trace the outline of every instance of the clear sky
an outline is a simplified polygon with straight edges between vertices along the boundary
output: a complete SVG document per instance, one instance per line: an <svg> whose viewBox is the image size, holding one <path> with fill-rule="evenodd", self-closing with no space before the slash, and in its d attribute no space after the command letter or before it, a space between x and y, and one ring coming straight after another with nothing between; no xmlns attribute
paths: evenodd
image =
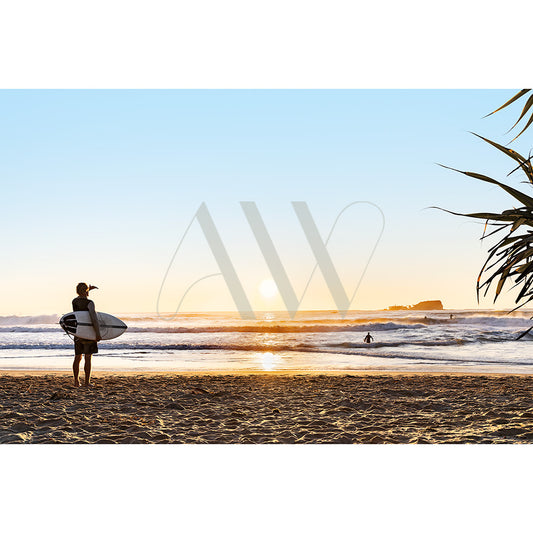
<svg viewBox="0 0 533 533"><path fill-rule="evenodd" d="M83 280L101 287L94 296L98 309L113 313L155 311L157 294L176 245L200 204L206 202L254 308L283 309L280 297L264 298L257 287L271 277L238 202L251 199L258 205L298 296L315 264L290 202L306 200L322 235L326 236L338 212L351 201L370 201L380 206L387 220L384 233L352 306L356 309L375 309L439 298L447 308L476 308L475 281L489 245L479 243L483 225L428 208L435 205L463 212L506 209L514 204L503 190L436 166L440 163L502 179L511 168L506 157L467 132L474 131L502 143L513 138L504 134L517 118L520 104L486 119L481 118L512 96L515 90L216 90L0 91L1 197L0 315L68 312L76 283ZM364 205L347 213L330 243L331 254L348 293L352 292L379 232L380 218L376 211ZM172 266L161 300L162 310L174 310L185 289L199 277L219 271L196 222ZM211 278L193 288L184 303L183 311L234 310L233 302L222 278ZM321 276L317 272L302 303L302 309L335 307ZM531 139L526 133L513 147L528 153ZM506 295L496 307L510 307L513 299ZM492 308L492 298L485 298L479 307ZM507 182L516 186L521 179L510 177Z"/></svg>

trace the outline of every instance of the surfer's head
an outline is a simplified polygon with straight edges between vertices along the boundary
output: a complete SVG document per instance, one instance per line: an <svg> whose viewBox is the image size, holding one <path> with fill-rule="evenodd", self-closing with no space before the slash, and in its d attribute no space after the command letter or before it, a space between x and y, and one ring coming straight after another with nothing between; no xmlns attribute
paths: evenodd
<svg viewBox="0 0 533 533"><path fill-rule="evenodd" d="M89 286L86 283L82 282L76 286L76 291L79 296L87 296L89 290Z"/></svg>

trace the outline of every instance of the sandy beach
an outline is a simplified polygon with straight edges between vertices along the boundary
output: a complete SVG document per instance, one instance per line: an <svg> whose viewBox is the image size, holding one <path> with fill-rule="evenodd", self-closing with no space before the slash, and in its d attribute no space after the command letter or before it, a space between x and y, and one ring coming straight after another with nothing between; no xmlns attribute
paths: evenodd
<svg viewBox="0 0 533 533"><path fill-rule="evenodd" d="M533 443L533 375L419 374L342 374L332 375L259 373L240 375L214 374L192 375L169 373L94 373L94 388L73 389L71 376L65 372L1 372L0 377L0 443L242 443L332 443L355 444L410 443Z"/></svg>

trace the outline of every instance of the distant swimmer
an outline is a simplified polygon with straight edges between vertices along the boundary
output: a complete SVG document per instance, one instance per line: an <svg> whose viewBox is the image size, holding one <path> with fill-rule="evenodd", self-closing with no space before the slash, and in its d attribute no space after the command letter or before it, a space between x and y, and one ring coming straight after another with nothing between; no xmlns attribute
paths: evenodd
<svg viewBox="0 0 533 533"><path fill-rule="evenodd" d="M369 332L365 337L364 340L365 343L370 343L374 340L372 336L371 336Z"/></svg>
<svg viewBox="0 0 533 533"><path fill-rule="evenodd" d="M454 319L454 315L452 314L450 314L450 320L453 320Z"/></svg>

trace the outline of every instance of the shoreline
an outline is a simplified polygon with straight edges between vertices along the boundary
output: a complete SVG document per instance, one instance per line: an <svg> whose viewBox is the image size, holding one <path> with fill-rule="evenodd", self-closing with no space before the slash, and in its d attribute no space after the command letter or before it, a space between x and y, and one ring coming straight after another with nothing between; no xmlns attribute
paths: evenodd
<svg viewBox="0 0 533 533"><path fill-rule="evenodd" d="M288 377L297 376L398 376L414 376L418 375L437 376L482 376L489 377L493 376L500 377L510 376L517 377L533 377L533 370L526 372L513 371L515 372L491 371L483 369L473 369L465 370L454 367L449 369L429 370L406 370L402 369L396 370L381 369L371 370L304 370L207 370L141 370L137 369L127 370L123 369L117 370L99 370L93 368L91 378L113 376L156 376L215 376L284 376ZM59 376L72 376L72 370L67 369L63 370L53 369L48 370L40 369L0 369L0 376L9 376L13 377L54 375ZM80 380L83 380L83 365L80 369Z"/></svg>

